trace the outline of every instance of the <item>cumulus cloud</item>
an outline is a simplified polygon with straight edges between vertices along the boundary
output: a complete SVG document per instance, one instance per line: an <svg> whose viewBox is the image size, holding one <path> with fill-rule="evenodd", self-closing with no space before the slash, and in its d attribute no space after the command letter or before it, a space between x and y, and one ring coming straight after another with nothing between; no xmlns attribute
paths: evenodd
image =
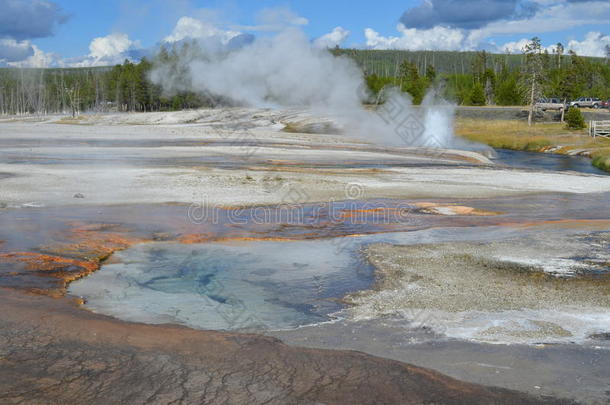
<svg viewBox="0 0 610 405"><path fill-rule="evenodd" d="M529 39L524 38L517 41L513 41L505 43L504 45L498 47L499 52L514 53L521 53L524 51L523 50L530 41Z"/></svg>
<svg viewBox="0 0 610 405"><path fill-rule="evenodd" d="M333 48L337 46L341 46L351 33L347 30L339 26L335 28L330 32L318 38L314 41L314 45L320 48Z"/></svg>
<svg viewBox="0 0 610 405"><path fill-rule="evenodd" d="M135 41L130 39L127 34L119 33L115 33L102 37L94 38L91 42L89 46L90 53L84 57L64 60L58 63L63 66L79 67L102 66L117 64L121 63L126 59L133 60L138 59L142 50L139 41Z"/></svg>
<svg viewBox="0 0 610 405"><path fill-rule="evenodd" d="M603 57L607 56L606 53L606 47L610 45L610 36L597 32L589 32L583 41L579 41L575 40L569 41L567 48L574 51L580 55Z"/></svg>
<svg viewBox="0 0 610 405"><path fill-rule="evenodd" d="M473 34L483 37L499 35L530 34L534 32L538 35L549 32L555 32L577 27L589 25L606 24L610 18L610 1L561 2L555 0L548 4L533 16L528 18L519 18L514 20L493 22L477 30L473 30Z"/></svg>
<svg viewBox="0 0 610 405"><path fill-rule="evenodd" d="M370 49L386 49L409 50L469 50L475 47L466 31L459 29L455 29L439 26L434 27L430 29L423 29L407 28L403 24L399 24L397 28L401 36L383 36L371 28L365 29L366 46Z"/></svg>
<svg viewBox="0 0 610 405"><path fill-rule="evenodd" d="M579 55L583 56L602 57L606 57L606 46L610 46L610 36L597 32L588 32L582 41L574 40L569 41L565 49L574 51ZM517 41L509 42L503 45L497 46L496 49L498 52L521 53L525 47L532 40L530 39L524 38ZM543 50L547 50L550 54L554 51L556 44L551 44L547 46L543 46Z"/></svg>
<svg viewBox="0 0 610 405"><path fill-rule="evenodd" d="M425 0L418 6L407 10L401 18L401 23L410 28L428 29L439 25L456 28L479 28L491 22L506 19L512 19L516 17L531 16L537 11L539 5L535 3L519 0Z"/></svg>
<svg viewBox="0 0 610 405"><path fill-rule="evenodd" d="M132 40L125 34L119 33L116 33L103 37L94 38L89 45L89 53L85 56L73 58L62 58L59 54L45 52L36 46L28 41L0 40L0 62L11 67L38 68L57 67L81 67L104 66L122 63L126 59L134 61L139 59L146 52L141 47L139 41ZM20 50L12 52L16 55L12 58L3 58L2 55L6 53L6 45L15 47Z"/></svg>
<svg viewBox="0 0 610 405"><path fill-rule="evenodd" d="M526 46L531 43L531 38L522 38L522 39L515 41L508 42L502 45L497 46L493 43L493 50L499 53L523 53ZM542 51L548 51L549 53L553 53L555 49L556 43L548 46L542 46Z"/></svg>
<svg viewBox="0 0 610 405"><path fill-rule="evenodd" d="M24 60L34 54L34 50L32 44L28 41L17 41L13 39L0 39L0 61L7 63Z"/></svg>
<svg viewBox="0 0 610 405"><path fill-rule="evenodd" d="M30 66L29 64L37 65L41 64L42 51L30 42L31 39L51 36L56 26L65 22L67 17L55 2L43 0L31 0L27 1L17 0L0 0L0 64L12 66Z"/></svg>
<svg viewBox="0 0 610 405"><path fill-rule="evenodd" d="M164 38L164 41L170 43L178 42L187 39L218 39L221 43L225 44L242 33L238 31L228 30L223 30L218 28L214 25L197 19L185 16L179 19L172 33L168 36Z"/></svg>
<svg viewBox="0 0 610 405"><path fill-rule="evenodd" d="M57 25L66 22L67 17L55 2L43 0L0 0L0 37L22 40L52 36L54 30Z"/></svg>
<svg viewBox="0 0 610 405"><path fill-rule="evenodd" d="M90 57L97 60L104 60L111 59L124 54L131 49L139 47L139 42L130 40L127 34L115 33L104 37L100 37L93 39L89 46L90 52Z"/></svg>
<svg viewBox="0 0 610 405"><path fill-rule="evenodd" d="M12 63L8 63L8 66L14 67L31 68L46 68L50 67L63 66L63 64L58 54L44 52L35 45L32 45L33 54L26 58Z"/></svg>
<svg viewBox="0 0 610 405"><path fill-rule="evenodd" d="M589 25L607 24L610 17L610 1L589 0L423 0L421 4L404 12L398 27L399 36L382 36L372 28L365 29L366 47L370 49L451 50L468 50L487 49L500 52L507 50L514 53L519 52L529 39L522 39L497 45L490 39L522 34L527 37ZM582 55L601 56L605 47L605 36L589 34L584 41L572 41L574 50Z"/></svg>

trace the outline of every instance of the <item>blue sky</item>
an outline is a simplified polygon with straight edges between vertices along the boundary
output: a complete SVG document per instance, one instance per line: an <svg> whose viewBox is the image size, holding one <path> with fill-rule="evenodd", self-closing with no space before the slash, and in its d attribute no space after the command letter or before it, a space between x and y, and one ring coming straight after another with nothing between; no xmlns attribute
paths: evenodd
<svg viewBox="0 0 610 405"><path fill-rule="evenodd" d="M0 15L0 64L27 65L84 65L111 63L155 46L166 38L198 38L207 35L226 39L243 32L263 37L289 26L298 26L313 40L324 37L319 43L328 46L336 45L375 49L439 49L504 51L519 52L527 38L539 36L547 47L560 41L581 54L603 56L605 45L609 44L610 0L387 0L375 2L368 0L283 0L103 0L0 0L4 16ZM179 36L175 28L182 17L189 17L194 20L183 20ZM13 21L22 21L21 26Z"/></svg>
<svg viewBox="0 0 610 405"><path fill-rule="evenodd" d="M55 0L70 16L70 20L64 25L59 27L55 36L35 41L49 51L57 52L70 57L86 54L91 38L104 36L114 31L126 32L131 38L139 39L144 46L152 46L162 38L170 34L178 19L189 12L193 8L206 8L216 10L227 24L244 25L255 25L256 15L261 9L275 7L289 7L297 14L308 19L310 24L302 28L311 38L320 37L339 25L352 32L350 43L364 43L364 27L374 27L386 35L396 33L396 25L400 17L409 5L417 1L384 1L383 7L375 7L371 1L355 0L297 0L293 2L269 0L214 0L185 2L181 1L106 0L102 2L96 2L84 0ZM174 3L169 6L162 3Z"/></svg>

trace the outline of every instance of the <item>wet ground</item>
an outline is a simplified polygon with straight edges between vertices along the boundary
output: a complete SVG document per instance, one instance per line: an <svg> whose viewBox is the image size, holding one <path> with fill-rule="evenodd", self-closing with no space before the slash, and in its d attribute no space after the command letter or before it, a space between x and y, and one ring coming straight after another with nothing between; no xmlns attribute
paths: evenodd
<svg viewBox="0 0 610 405"><path fill-rule="evenodd" d="M283 134L256 121L256 140L245 140L236 129L245 128L241 120L226 136L207 126L83 126L13 123L0 127L0 299L11 311L1 317L0 361L5 362L2 381L26 381L36 389L10 383L0 397L14 403L27 399L99 403L113 391L98 384L102 374L111 374L121 401L128 387L150 378L164 388L146 395L150 402L166 403L173 399L284 403L379 403L427 403L542 403L542 396L576 399L584 403L606 403L610 370L608 335L610 184L609 177L572 173L557 174L553 163L534 163L518 154L511 161L523 169L493 168L485 157L469 152L379 148L332 135ZM386 359L351 353L289 348L267 337L194 331L186 328L267 334L299 347L358 350ZM402 361L437 370L470 383L499 386L529 393L536 398L463 383L391 361ZM122 373L128 358L152 372ZM245 395L225 381L236 374L235 384L253 386ZM35 376L32 366L42 361L49 366ZM35 342L28 355L18 347ZM69 359L52 369L55 357ZM63 390L66 379L78 382ZM568 168L580 171L580 162ZM133 381L123 387L117 380Z"/></svg>

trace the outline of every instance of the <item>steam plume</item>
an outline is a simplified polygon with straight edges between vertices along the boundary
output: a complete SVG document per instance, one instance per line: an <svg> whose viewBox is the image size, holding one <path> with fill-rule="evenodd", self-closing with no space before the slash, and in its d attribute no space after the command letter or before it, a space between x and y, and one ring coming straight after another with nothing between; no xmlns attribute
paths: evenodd
<svg viewBox="0 0 610 405"><path fill-rule="evenodd" d="M289 29L269 38L261 38L237 50L204 49L204 54L183 54L178 62L179 68L162 63L157 65L151 76L152 80L163 87L166 92L194 91L227 98L238 104L256 107L306 107L336 119L346 134L357 136L366 140L396 146L427 146L448 147L451 141L453 109L446 105L442 108L432 108L436 97L430 96L426 97L423 108L413 108L409 95L401 94L397 91L389 93L385 107L378 113L367 111L361 105L368 96L361 69L348 57L336 57L326 50L313 46L303 33L296 29Z"/></svg>

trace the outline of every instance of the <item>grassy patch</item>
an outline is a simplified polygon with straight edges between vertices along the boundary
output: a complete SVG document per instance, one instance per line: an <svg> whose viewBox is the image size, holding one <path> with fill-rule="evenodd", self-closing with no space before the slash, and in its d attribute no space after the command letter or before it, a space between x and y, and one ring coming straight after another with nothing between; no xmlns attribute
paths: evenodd
<svg viewBox="0 0 610 405"><path fill-rule="evenodd" d="M610 172L610 148L603 148L595 151L592 155L593 160L592 163L594 166L602 170Z"/></svg>
<svg viewBox="0 0 610 405"><path fill-rule="evenodd" d="M513 120L500 120L458 119L456 123L456 135L475 142L483 143L495 148L539 152L551 150L555 153L562 154L567 154L574 150L585 151L593 158L593 165L605 171L610 171L610 139L600 138L592 139L585 130L567 130L563 123L551 123L537 124L531 127L524 122Z"/></svg>

